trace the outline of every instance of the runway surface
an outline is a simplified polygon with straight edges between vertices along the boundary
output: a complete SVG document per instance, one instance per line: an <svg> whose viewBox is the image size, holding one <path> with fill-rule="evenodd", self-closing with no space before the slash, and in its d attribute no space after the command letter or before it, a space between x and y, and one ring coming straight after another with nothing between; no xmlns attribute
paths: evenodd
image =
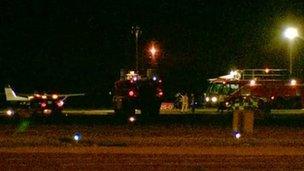
<svg viewBox="0 0 304 171"><path fill-rule="evenodd" d="M162 115L178 114L185 115L189 114L208 115L217 115L221 114L217 109L211 108L207 108L203 109L196 109L194 114L190 110L186 112L182 112L178 109L168 110L161 110L160 113ZM108 109L76 109L78 110L72 109L66 109L62 112L69 114L75 114L94 115L109 115L114 113L114 110ZM271 110L272 114L279 115L304 115L304 110L302 109L293 109L287 110L281 109L283 110ZM140 114L140 110L136 110L136 114ZM223 112L226 113L228 112Z"/></svg>
<svg viewBox="0 0 304 171"><path fill-rule="evenodd" d="M142 120L138 111L138 121L134 123L117 123L112 116L113 110L65 110L66 117L58 122L39 121L27 119L19 121L13 121L6 119L0 121L0 167L6 170L39 170L43 169L58 170L143 170L239 170L304 170L304 117L301 110L278 113L276 117L271 120L256 120L254 131L251 135L242 134L241 138L237 139L233 137L231 125L232 117L227 113L220 114L214 109L202 109L193 114L191 112L183 113L177 110L163 111L157 120L149 121ZM75 133L79 133L82 138L78 141L73 140Z"/></svg>
<svg viewBox="0 0 304 171"><path fill-rule="evenodd" d="M283 169L296 170L304 168L304 162L303 149L296 150L298 151L290 156L290 149L266 149L231 148L208 149L198 148L161 148L157 147L150 148L146 147L140 148L116 148L111 147L107 148L71 148L65 149L55 148L29 149L25 148L21 149L15 149L14 153L1 150L0 165L2 169L9 170L18 168L24 170L42 169L61 170L90 170L94 169L103 170L137 170L141 169L150 170L212 170L232 169L260 170L281 170Z"/></svg>

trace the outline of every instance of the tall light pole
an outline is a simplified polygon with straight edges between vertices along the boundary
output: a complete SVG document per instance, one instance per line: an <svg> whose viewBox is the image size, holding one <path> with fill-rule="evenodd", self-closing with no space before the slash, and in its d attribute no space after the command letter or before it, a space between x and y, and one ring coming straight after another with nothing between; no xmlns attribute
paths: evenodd
<svg viewBox="0 0 304 171"><path fill-rule="evenodd" d="M284 37L288 39L289 41L289 58L290 62L289 65L290 63L289 68L290 74L291 76L293 72L292 67L292 48L293 40L299 36L298 33L297 29L293 27L288 27L284 32Z"/></svg>
<svg viewBox="0 0 304 171"><path fill-rule="evenodd" d="M136 72L138 72L139 68L139 60L138 45L138 40L141 33L141 30L139 26L132 26L131 33L134 34L135 38L135 48L136 64Z"/></svg>

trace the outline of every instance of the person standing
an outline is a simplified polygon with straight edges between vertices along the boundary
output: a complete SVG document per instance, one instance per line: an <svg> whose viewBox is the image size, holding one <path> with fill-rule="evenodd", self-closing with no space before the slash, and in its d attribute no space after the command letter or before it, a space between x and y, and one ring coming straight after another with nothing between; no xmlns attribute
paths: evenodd
<svg viewBox="0 0 304 171"><path fill-rule="evenodd" d="M188 111L189 100L186 92L183 96L182 94L182 107L181 112L185 112Z"/></svg>
<svg viewBox="0 0 304 171"><path fill-rule="evenodd" d="M181 106L182 102L182 94L178 92L175 96L174 108L177 109L181 109L182 105Z"/></svg>
<svg viewBox="0 0 304 171"><path fill-rule="evenodd" d="M191 95L190 104L191 108L191 112L194 113L195 111L195 97L193 93Z"/></svg>

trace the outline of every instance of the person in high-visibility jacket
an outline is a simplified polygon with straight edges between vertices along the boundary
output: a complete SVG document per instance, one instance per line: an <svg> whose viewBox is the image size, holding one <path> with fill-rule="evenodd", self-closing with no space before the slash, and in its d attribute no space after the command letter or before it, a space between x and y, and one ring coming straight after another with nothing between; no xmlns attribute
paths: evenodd
<svg viewBox="0 0 304 171"><path fill-rule="evenodd" d="M181 112L185 112L188 111L189 101L189 99L187 94L186 92L183 96L182 94L182 107Z"/></svg>

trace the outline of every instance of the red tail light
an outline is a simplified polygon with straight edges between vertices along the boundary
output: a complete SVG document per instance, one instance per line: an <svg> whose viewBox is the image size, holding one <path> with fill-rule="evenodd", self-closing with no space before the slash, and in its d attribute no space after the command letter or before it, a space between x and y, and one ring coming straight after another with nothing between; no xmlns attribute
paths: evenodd
<svg viewBox="0 0 304 171"><path fill-rule="evenodd" d="M57 106L59 107L63 107L64 103L61 99L60 101L56 102Z"/></svg>
<svg viewBox="0 0 304 171"><path fill-rule="evenodd" d="M135 92L132 90L131 89L128 93L129 96L131 97L135 97Z"/></svg>
<svg viewBox="0 0 304 171"><path fill-rule="evenodd" d="M163 97L164 94L163 93L162 89L158 88L157 91L157 95L156 93L157 97Z"/></svg>
<svg viewBox="0 0 304 171"><path fill-rule="evenodd" d="M41 108L44 108L48 105L44 102L40 103Z"/></svg>
<svg viewBox="0 0 304 171"><path fill-rule="evenodd" d="M163 96L163 92L159 92L158 94L159 96Z"/></svg>

